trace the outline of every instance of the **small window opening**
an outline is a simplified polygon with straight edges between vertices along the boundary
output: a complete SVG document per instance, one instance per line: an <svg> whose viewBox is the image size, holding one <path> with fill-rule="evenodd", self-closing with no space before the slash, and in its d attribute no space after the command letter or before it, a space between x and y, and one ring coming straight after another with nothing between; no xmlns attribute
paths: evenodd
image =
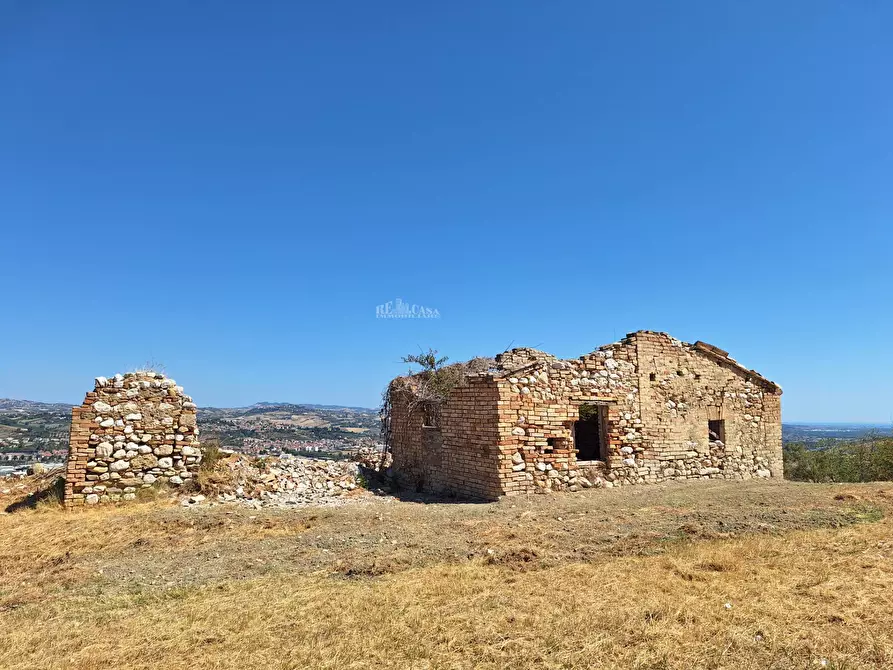
<svg viewBox="0 0 893 670"><path fill-rule="evenodd" d="M653 372L649 374L649 380L653 382L656 381L656 373Z"/></svg>
<svg viewBox="0 0 893 670"><path fill-rule="evenodd" d="M556 443L556 438L551 437L547 439L547 446L544 450L545 453L553 453Z"/></svg>
<svg viewBox="0 0 893 670"><path fill-rule="evenodd" d="M725 420L708 420L708 438L710 442L720 441L720 442L725 443Z"/></svg>
<svg viewBox="0 0 893 670"><path fill-rule="evenodd" d="M579 409L579 420L574 423L574 443L577 460L582 461L607 460L607 405L582 404Z"/></svg>
<svg viewBox="0 0 893 670"><path fill-rule="evenodd" d="M438 418L437 413L430 404L423 405L422 422L423 427L429 427L438 428Z"/></svg>

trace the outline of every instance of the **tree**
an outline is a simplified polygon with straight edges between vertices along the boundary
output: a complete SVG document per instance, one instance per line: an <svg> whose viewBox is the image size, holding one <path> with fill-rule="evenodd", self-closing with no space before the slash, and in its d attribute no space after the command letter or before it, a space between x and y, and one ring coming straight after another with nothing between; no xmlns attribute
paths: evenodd
<svg viewBox="0 0 893 670"><path fill-rule="evenodd" d="M434 373L445 363L450 359L446 356L437 358L438 351L429 347L428 351L417 354L412 354L402 357L402 362L407 363L420 365L422 368L421 372L426 373Z"/></svg>

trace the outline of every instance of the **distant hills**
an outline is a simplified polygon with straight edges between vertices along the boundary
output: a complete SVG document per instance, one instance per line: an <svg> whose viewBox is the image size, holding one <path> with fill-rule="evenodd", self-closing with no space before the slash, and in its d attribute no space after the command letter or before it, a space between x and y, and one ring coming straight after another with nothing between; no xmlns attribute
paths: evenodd
<svg viewBox="0 0 893 670"><path fill-rule="evenodd" d="M0 411L5 410L45 411L70 411L73 406L65 403L50 403L34 401L0 398Z"/></svg>
<svg viewBox="0 0 893 670"><path fill-rule="evenodd" d="M224 408L207 407L208 410L246 410L267 408L280 409L300 409L343 410L361 413L378 413L378 409L338 405L332 405L305 403L270 402L264 401L246 407ZM71 409L73 405L65 403L51 403L36 401L0 398L0 410L22 409L27 410L47 410L58 411Z"/></svg>
<svg viewBox="0 0 893 670"><path fill-rule="evenodd" d="M230 408L200 407L197 413L203 439L218 438L223 445L254 453L279 453L283 451L325 453L340 452L379 440L379 418L377 409L330 405L260 402L250 406ZM38 456L43 460L63 458L67 452L68 432L72 405L9 399L0 399L0 461L29 459L31 455Z"/></svg>
<svg viewBox="0 0 893 670"><path fill-rule="evenodd" d="M889 436L893 435L893 427L890 423L882 424L850 423L782 423L783 442L787 443L794 442L812 443L827 440L852 440L877 435Z"/></svg>

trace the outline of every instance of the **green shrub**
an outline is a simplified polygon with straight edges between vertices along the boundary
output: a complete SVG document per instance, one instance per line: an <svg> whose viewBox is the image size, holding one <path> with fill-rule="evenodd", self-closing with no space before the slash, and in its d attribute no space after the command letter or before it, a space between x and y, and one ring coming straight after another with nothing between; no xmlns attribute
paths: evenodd
<svg viewBox="0 0 893 670"><path fill-rule="evenodd" d="M207 471L213 471L221 456L219 440L216 438L212 438L201 443L202 459L200 469Z"/></svg>
<svg viewBox="0 0 893 670"><path fill-rule="evenodd" d="M893 480L893 439L887 438L873 437L851 442L842 442L826 441L810 447L802 443L792 443L784 447L784 474L788 480L819 482L854 482L887 481Z"/></svg>

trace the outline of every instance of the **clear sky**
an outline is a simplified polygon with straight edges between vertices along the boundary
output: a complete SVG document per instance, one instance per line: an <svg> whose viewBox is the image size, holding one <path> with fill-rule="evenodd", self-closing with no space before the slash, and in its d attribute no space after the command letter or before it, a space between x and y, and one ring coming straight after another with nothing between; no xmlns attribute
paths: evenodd
<svg viewBox="0 0 893 670"><path fill-rule="evenodd" d="M572 358L637 329L664 330L686 341L705 339L782 385L785 420L888 422L893 414L893 272L893 5L883 0L559 2L399 1L254 2L164 1L148 3L0 1L0 224L1 228L0 397L79 402L95 377L159 362L202 405L234 406L265 400L375 406L388 379L406 369L400 356L430 346L457 360L527 345ZM438 310L440 319L376 319L376 306L397 299Z"/></svg>

